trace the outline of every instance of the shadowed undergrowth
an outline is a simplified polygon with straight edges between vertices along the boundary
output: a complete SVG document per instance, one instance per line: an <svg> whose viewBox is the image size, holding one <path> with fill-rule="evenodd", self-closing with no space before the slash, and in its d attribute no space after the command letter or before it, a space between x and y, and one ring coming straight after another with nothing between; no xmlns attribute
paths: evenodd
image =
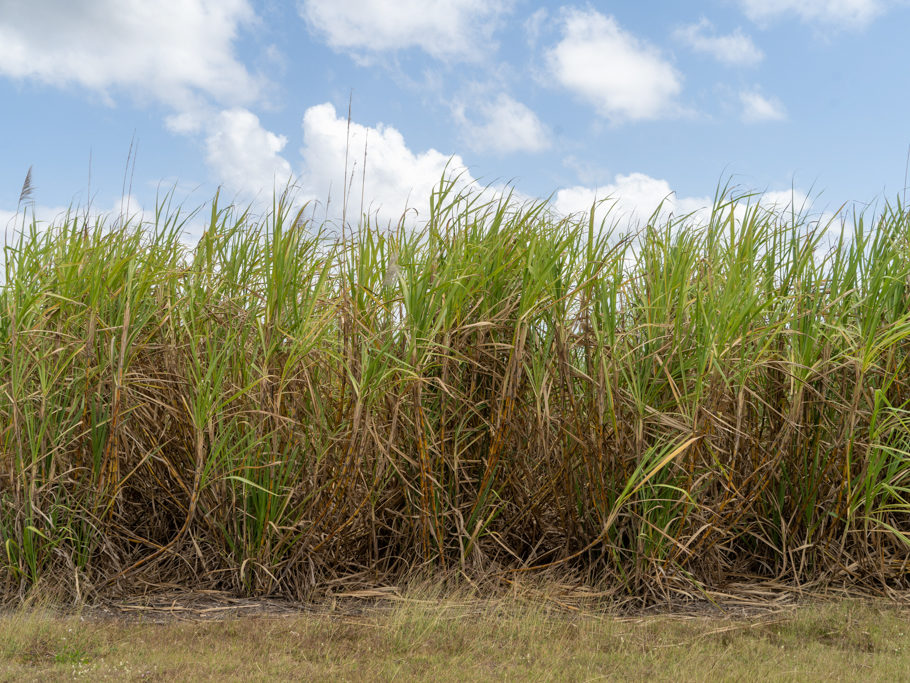
<svg viewBox="0 0 910 683"><path fill-rule="evenodd" d="M209 223L195 247L182 242L187 215L163 202L153 218L108 226L70 214L41 229L33 223L5 251L5 277L0 292L0 596L19 600L37 586L81 599L152 583L301 598L334 581L371 585L435 571L476 581L546 570L649 603L757 577L808 588L846 584L884 592L908 586L910 400L910 213L898 203L873 216L852 216L849 230L814 224L798 212L765 210L755 199L721 193L709 217L676 220L655 216L637 233L624 236L595 222L594 215L556 218L545 203L522 206L456 193L442 182L423 230L381 229L367 221L341 238L303 220L286 195L262 219L212 200Z"/></svg>

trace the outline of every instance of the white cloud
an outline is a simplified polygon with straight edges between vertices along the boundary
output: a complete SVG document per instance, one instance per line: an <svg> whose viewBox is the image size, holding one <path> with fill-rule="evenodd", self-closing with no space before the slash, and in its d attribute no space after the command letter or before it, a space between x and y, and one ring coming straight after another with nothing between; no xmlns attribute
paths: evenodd
<svg viewBox="0 0 910 683"><path fill-rule="evenodd" d="M694 51L712 56L718 61L731 66L754 66L763 60L764 54L755 44L749 36L745 34L738 28L728 35L718 35L714 30L712 23L703 17L699 22L680 27L674 33L674 37L688 46Z"/></svg>
<svg viewBox="0 0 910 683"><path fill-rule="evenodd" d="M207 107L201 106L189 110L170 115L165 117L165 125L167 129L174 133L188 135L199 132L204 128L207 123L211 123L214 113Z"/></svg>
<svg viewBox="0 0 910 683"><path fill-rule="evenodd" d="M812 203L807 194L800 190L794 188L787 190L767 191L762 194L759 200L762 207L772 211L788 211L792 210L798 213L810 207Z"/></svg>
<svg viewBox="0 0 910 683"><path fill-rule="evenodd" d="M741 224L747 217L747 206L751 209L748 215L757 216L760 221L770 217L774 223L782 225L792 225L794 221L798 224L825 229L829 238L839 232L843 221L848 217L844 212L838 217L830 211L821 207L805 192L795 187L782 190L769 190L741 199L734 208L734 219ZM824 240L816 251L816 257L822 257L830 245Z"/></svg>
<svg viewBox="0 0 910 683"><path fill-rule="evenodd" d="M867 25L885 11L890 3L886 0L738 0L743 12L752 20L759 23L766 23L785 15L794 15L804 22L841 27L861 27Z"/></svg>
<svg viewBox="0 0 910 683"><path fill-rule="evenodd" d="M69 214L70 220L74 220L81 226L86 217L86 207L75 205L71 207L59 206L49 206L37 203L29 203L15 211L0 208L0 251L4 245L15 246L24 231L27 236L33 220L37 222L39 235L50 225L61 225ZM126 219L134 225L143 220L148 220L155 216L146 212L136 197L132 195L126 195L120 199L115 200L109 207L91 207L87 216L90 227L100 220L110 227ZM4 256L0 253L0 265Z"/></svg>
<svg viewBox="0 0 910 683"><path fill-rule="evenodd" d="M313 29L324 35L328 44L335 49L358 52L380 52L416 47L439 59L477 61L483 52L487 52L500 18L512 8L512 0L398 0L392 3L385 0L302 0L299 6L301 15Z"/></svg>
<svg viewBox="0 0 910 683"><path fill-rule="evenodd" d="M379 218L382 223L397 222L407 208L415 208L425 217L431 191L441 178L448 162L451 175L465 170L464 162L457 156L451 157L432 149L422 152L411 151L398 129L380 124L372 128L351 121L349 133L347 118L338 115L332 104L327 103L307 108L302 121L303 145L300 149L301 162L284 155L287 138L266 129L255 114L243 108L225 110L215 115L191 117L193 126L205 134L206 160L217 180L241 195L242 199L270 199L274 189L282 189L291 177L301 189L300 200L318 202L322 208L316 215L322 217L326 202L330 200L327 216L334 221L341 217L345 184L345 157L347 152L348 194L347 221L356 224L360 210L365 144L366 148L366 185L363 189L364 210ZM474 179L465 172L460 183L462 187L474 185ZM414 223L416 217L411 213L408 223ZM179 121L170 123L177 130Z"/></svg>
<svg viewBox="0 0 910 683"><path fill-rule="evenodd" d="M339 117L331 104L327 103L308 108L303 117L303 166L300 181L307 198L325 203L331 194L330 218L340 216L343 203L342 192L345 174L345 156L348 149L348 175L350 183L347 219L355 223L360 210L361 191L366 203L363 210L377 216L381 224L397 223L406 209L415 208L419 213L418 220L425 219L431 190L440 180L447 166L450 174L462 173L459 184L463 187L475 185L473 178L466 172L463 160L458 156L450 157L434 149L416 153L410 150L398 129L380 124L372 128L351 122L349 135L347 118ZM366 184L362 187L364 149L366 145Z"/></svg>
<svg viewBox="0 0 910 683"><path fill-rule="evenodd" d="M666 180L654 178L642 173L631 173L627 175L617 175L612 183L597 187L577 186L562 189L557 192L552 204L557 212L564 215L587 214L596 201L595 221L617 226L621 232L639 229L660 205L659 221L687 216L694 222L703 224L709 220L714 202L713 197L679 197ZM814 210L812 200L803 190L792 189L767 191L746 197L741 191L735 191L734 196L741 197L734 209L734 219L740 223L747 217L747 207L759 207L759 216L767 212L783 222L791 221L791 212L805 221L826 225L833 215L829 212Z"/></svg>
<svg viewBox="0 0 910 683"><path fill-rule="evenodd" d="M742 106L742 120L747 123L754 123L768 121L777 121L786 119L786 111L782 103L777 98L764 96L758 90L740 91L740 102Z"/></svg>
<svg viewBox="0 0 910 683"><path fill-rule="evenodd" d="M613 17L605 16L594 10L568 10L563 13L562 40L547 52L546 59L551 74L559 84L593 104L601 115L613 121L656 118L673 112L675 98L681 90L681 77L673 66L663 59L659 51L621 28Z"/></svg>
<svg viewBox="0 0 910 683"><path fill-rule="evenodd" d="M29 78L57 86L76 85L111 97L111 90L123 89L142 97L151 97L180 110L195 108L203 95L222 103L236 104L252 101L260 92L260 84L234 56L233 43L240 26L255 21L255 16L247 0L159 0L153 3L140 0L48 0L34 1L0 0L0 75L24 79Z"/></svg>
<svg viewBox="0 0 910 683"><path fill-rule="evenodd" d="M601 202L596 213L597 221L607 219L608 224L616 221L633 226L647 219L660 205L664 216L672 213L677 216L703 212L713 204L710 197L677 197L666 180L654 178L642 173L632 173L627 175L617 175L612 183L596 188L581 186L569 187L558 191L553 202L554 209L565 215L589 211L595 202Z"/></svg>
<svg viewBox="0 0 910 683"><path fill-rule="evenodd" d="M467 116L463 105L456 108L455 115L463 129L466 142L473 150L489 150L497 153L506 154L516 152L538 152L550 147L550 132L531 109L506 94L501 94L492 102L484 102L477 108L483 123L476 123Z"/></svg>
<svg viewBox="0 0 910 683"><path fill-rule="evenodd" d="M205 141L207 162L217 175L218 179L232 189L250 195L258 195L264 193L270 198L274 189L281 190L292 175L291 164L279 154L287 144L287 138L264 129L257 116L246 109L232 109L220 112L208 125L208 133Z"/></svg>

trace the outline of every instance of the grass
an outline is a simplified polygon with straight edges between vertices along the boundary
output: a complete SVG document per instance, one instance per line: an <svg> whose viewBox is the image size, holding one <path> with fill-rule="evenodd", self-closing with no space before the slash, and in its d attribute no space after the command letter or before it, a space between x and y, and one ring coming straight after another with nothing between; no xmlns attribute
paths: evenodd
<svg viewBox="0 0 910 683"><path fill-rule="evenodd" d="M822 604L744 617L663 615L620 619L595 612L552 612L522 601L446 602L408 600L385 608L373 608L356 614L325 612L303 616L230 618L219 621L176 621L154 623L22 612L0 618L0 680L115 679L192 680L540 680L581 681L602 680L901 680L910 668L910 637L906 613L891 605L854 601Z"/></svg>
<svg viewBox="0 0 910 683"><path fill-rule="evenodd" d="M304 599L342 580L353 586L389 583L417 574L493 583L546 571L643 604L696 596L734 581L760 579L808 590L834 585L858 586L882 594L908 586L910 438L908 355L910 348L910 213L899 203L825 227L792 210L768 211L753 197L720 192L709 217L652 218L635 234L623 234L589 215L560 218L545 203L525 204L456 192L441 182L424 229L384 229L365 219L340 238L328 228L306 222L285 194L263 218L213 198L203 236L191 247L184 243L188 214L164 200L148 220L87 221L74 211L41 228L33 220L5 250L0 314L0 597L17 604L37 592L79 602L159 584Z"/></svg>

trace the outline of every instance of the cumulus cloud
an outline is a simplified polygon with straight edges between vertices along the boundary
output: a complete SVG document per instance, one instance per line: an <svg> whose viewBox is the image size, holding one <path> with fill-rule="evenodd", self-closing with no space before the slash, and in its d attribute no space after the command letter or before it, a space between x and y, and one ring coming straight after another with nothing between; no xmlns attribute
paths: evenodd
<svg viewBox="0 0 910 683"><path fill-rule="evenodd" d="M614 18L591 10L565 10L562 19L562 40L547 52L546 59L550 73L556 82L594 105L602 116L613 121L657 118L672 112L675 98L681 90L681 77L674 67L662 57L658 50L621 28Z"/></svg>
<svg viewBox="0 0 910 683"><path fill-rule="evenodd" d="M302 0L299 5L300 14L315 31L323 36L328 44L335 49L363 54L417 47L438 59L476 61L489 49L493 34L502 16L511 10L512 0L399 0L393 3L382 0Z"/></svg>
<svg viewBox="0 0 910 683"><path fill-rule="evenodd" d="M280 154L286 145L287 138L269 131L262 126L258 117L247 109L237 108L220 112L208 126L208 132L205 142L207 162L222 182L232 189L245 194L256 195L265 192L270 197L273 190L282 188L292 176L291 164Z"/></svg>
<svg viewBox="0 0 910 683"><path fill-rule="evenodd" d="M767 191L761 194L759 201L763 207L773 211L785 211L792 210L798 213L810 207L812 203L808 195L802 191L794 188L787 190Z"/></svg>
<svg viewBox="0 0 910 683"><path fill-rule="evenodd" d="M484 102L476 107L481 122L470 119L463 105L456 107L455 115L464 132L464 137L470 147L476 150L487 150L502 154L518 152L538 152L550 147L550 132L534 112L522 103L505 94L501 94L491 102Z"/></svg>
<svg viewBox="0 0 910 683"><path fill-rule="evenodd" d="M434 149L418 152L411 151L398 129L380 124L372 128L352 121L349 135L347 118L338 115L332 104L326 103L308 108L303 117L303 145L301 149L303 164L300 181L307 198L325 202L332 196L328 215L337 217L342 211L346 148L348 153L349 194L348 220L359 215L361 193L367 205L362 209L379 219L380 223L397 223L406 209L412 208L418 211L417 219L425 218L430 194L447 169L450 174L460 174L461 187L476 185L474 179L466 172L463 160L458 155L450 157ZM366 152L365 188L362 184L364 148Z"/></svg>
<svg viewBox="0 0 910 683"><path fill-rule="evenodd" d="M421 216L410 214L409 223L426 215L430 193L448 167L450 177L461 173L460 187L473 186L475 180L466 172L463 160L457 156L450 157L434 149L419 152L411 151L399 130L386 125L366 126L352 121L349 130L347 118L339 115L330 103L307 108L302 119L303 144L298 157L292 158L286 153L287 138L268 130L253 112L242 108L228 109L196 121L203 131L206 160L216 177L244 200L271 199L273 190L283 188L290 178L302 190L298 199L318 204L324 209L329 201L327 216L336 221L342 216L343 192L347 186L348 198L347 217L350 222L357 222L362 194L366 205L362 208L381 221L397 223L406 209L416 209ZM362 183L366 147L366 186ZM345 181L345 156L349 178Z"/></svg>
<svg viewBox="0 0 910 683"><path fill-rule="evenodd" d="M794 15L804 22L840 27L861 27L868 24L883 13L891 3L887 0L739 0L739 4L746 15L751 19L759 23L765 23L787 15Z"/></svg>
<svg viewBox="0 0 910 683"><path fill-rule="evenodd" d="M273 174L288 176L291 166L278 155L286 140L262 129L256 117L241 106L258 100L263 93L264 80L252 75L234 53L234 43L241 29L258 21L248 0L159 0L153 3L136 0L43 0L39 2L0 0L0 76L34 80L59 87L75 87L97 93L112 103L116 94L127 93L142 102L154 101L165 104L173 112L164 120L168 129L179 134L203 134L208 161L219 181L242 191L260 185L271 188Z"/></svg>
<svg viewBox="0 0 910 683"><path fill-rule="evenodd" d="M852 232L852 222L847 211L836 214L827 208L820 205L804 191L795 187L782 190L767 190L744 199L738 203L734 211L734 219L739 222L745 220L747 213L747 206L752 208L751 215L755 215L754 210L758 208L758 219L763 219L766 211L775 221L790 226L795 220L797 224L824 231L825 235L816 250L816 258L823 258L827 251L836 244L836 238L846 225L846 234L848 241Z"/></svg>
<svg viewBox="0 0 910 683"><path fill-rule="evenodd" d="M558 212L567 215L590 211L595 202L601 202L596 213L597 220L618 221L623 224L635 225L647 219L661 206L662 214L679 216L703 212L711 206L712 200L708 197L678 197L666 180L654 178L643 173L631 173L627 175L616 175L613 182L599 187L576 186L558 190L552 205Z"/></svg>
<svg viewBox="0 0 910 683"><path fill-rule="evenodd" d="M731 34L721 35L716 33L712 23L703 17L699 22L680 27L674 33L675 38L689 47L694 51L708 55L720 62L732 66L754 66L763 60L764 54L755 44L750 37L737 28Z"/></svg>
<svg viewBox="0 0 910 683"><path fill-rule="evenodd" d="M259 93L261 85L234 56L233 43L241 26L256 20L248 0L162 0L152 3L135 0L43 0L39 2L0 0L0 74L17 79L34 79L56 86L74 85L111 97L113 91L122 89L142 97L150 97L180 110L196 108L200 99L213 98L220 103L237 104L252 101Z"/></svg>
<svg viewBox="0 0 910 683"><path fill-rule="evenodd" d="M770 121L778 121L786 119L786 110L778 98L764 96L756 89L740 92L740 102L742 106L742 120L747 123L754 123Z"/></svg>
<svg viewBox="0 0 910 683"><path fill-rule="evenodd" d="M631 173L627 175L616 175L612 183L596 187L578 185L558 191L553 201L553 208L562 215L587 214L596 202L595 221L615 225L622 231L638 229L660 208L657 221L686 217L697 223L705 223L710 219L714 201L710 196L697 197L677 195L666 180L655 178L642 173ZM784 221L790 221L792 213L811 224L827 225L834 216L830 211L819 211L813 207L813 202L809 195L797 188L782 190L770 190L746 197L740 191L735 195L741 198L734 211L734 219L741 222L747 215L747 207L759 207L760 212L769 212ZM840 223L836 219L830 228L839 229Z"/></svg>

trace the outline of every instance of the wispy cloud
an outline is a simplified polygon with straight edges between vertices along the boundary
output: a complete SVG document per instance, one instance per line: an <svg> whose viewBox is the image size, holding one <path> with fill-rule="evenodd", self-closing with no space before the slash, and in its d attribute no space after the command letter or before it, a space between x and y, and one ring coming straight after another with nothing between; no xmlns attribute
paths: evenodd
<svg viewBox="0 0 910 683"><path fill-rule="evenodd" d="M755 22L764 23L789 15L798 17L803 22L843 28L864 27L882 14L894 3L890 0L739 0L739 4L746 15Z"/></svg>
<svg viewBox="0 0 910 683"><path fill-rule="evenodd" d="M513 0L398 0L394 3L383 0L302 0L299 5L300 14L317 34L323 37L332 48L353 53L361 58L369 54L417 47L437 59L453 61L477 61L490 50L493 34L503 16L512 9Z"/></svg>
<svg viewBox="0 0 910 683"><path fill-rule="evenodd" d="M755 66L764 59L764 53L756 46L751 37L742 32L741 28L736 28L732 33L723 35L716 33L713 24L703 17L699 22L679 27L673 34L676 39L690 47L693 51L708 55L720 62L732 66Z"/></svg>
<svg viewBox="0 0 910 683"><path fill-rule="evenodd" d="M523 25L528 43L531 47L535 47L540 39L545 26L550 18L547 8L538 8L526 19Z"/></svg>
<svg viewBox="0 0 910 683"><path fill-rule="evenodd" d="M785 120L787 116L785 107L778 98L765 96L757 89L741 91L739 96L742 109L741 119L747 123Z"/></svg>

